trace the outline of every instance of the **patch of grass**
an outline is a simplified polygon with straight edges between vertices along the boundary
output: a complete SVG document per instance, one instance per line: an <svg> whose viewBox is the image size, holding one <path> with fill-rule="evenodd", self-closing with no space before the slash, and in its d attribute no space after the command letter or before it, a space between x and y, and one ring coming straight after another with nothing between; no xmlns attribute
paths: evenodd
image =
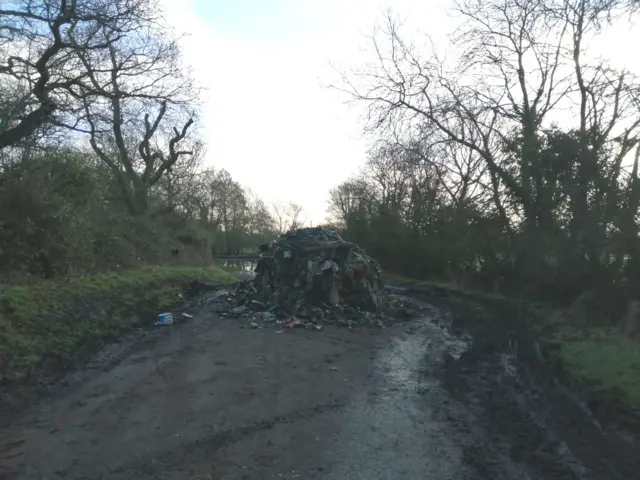
<svg viewBox="0 0 640 480"><path fill-rule="evenodd" d="M147 268L83 277L75 277L62 282L45 282L36 285L22 286L13 286L0 293L0 312L10 315L12 319L27 322L31 319L43 316L63 314L66 309L79 301L92 295L111 292L122 289L134 289L171 280L175 281L196 280L203 282L218 282L231 281L235 279L227 272L217 268L160 267L156 268Z"/></svg>
<svg viewBox="0 0 640 480"><path fill-rule="evenodd" d="M590 329L586 330L564 329L560 335L560 354L563 361L573 376L585 381L604 396L622 402L640 414L640 342L623 336L610 329Z"/></svg>
<svg viewBox="0 0 640 480"><path fill-rule="evenodd" d="M185 288L192 280L207 285L232 282L236 279L226 271L216 268L159 267L141 269L69 279L63 282L45 282L36 285L8 287L0 292L0 382L25 378L49 361L62 366L73 364L103 344L140 325L164 310L169 310L183 302Z"/></svg>

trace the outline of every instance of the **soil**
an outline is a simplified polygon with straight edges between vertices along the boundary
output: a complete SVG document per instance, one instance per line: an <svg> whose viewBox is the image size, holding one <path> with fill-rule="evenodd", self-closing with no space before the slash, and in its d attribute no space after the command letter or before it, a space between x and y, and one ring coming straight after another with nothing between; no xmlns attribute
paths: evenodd
<svg viewBox="0 0 640 480"><path fill-rule="evenodd" d="M357 480L362 479L496 479L640 479L640 446L633 436L622 436L602 425L556 381L533 351L535 345L517 333L495 325L484 330L463 315L454 318L445 306L434 306L424 317L385 328L351 330L327 326L323 331L281 330L276 324L252 329L245 320L218 318L205 308L182 324L154 328L103 350L86 367L57 382L48 398L40 399L8 419L0 435L0 479L307 479Z"/></svg>

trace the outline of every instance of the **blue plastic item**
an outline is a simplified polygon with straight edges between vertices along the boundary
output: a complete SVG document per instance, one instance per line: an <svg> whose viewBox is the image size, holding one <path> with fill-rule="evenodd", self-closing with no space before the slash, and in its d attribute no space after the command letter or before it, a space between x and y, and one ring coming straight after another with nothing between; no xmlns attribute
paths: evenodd
<svg viewBox="0 0 640 480"><path fill-rule="evenodd" d="M156 321L156 325L169 325L173 324L173 318L172 313L160 313L158 316L158 320Z"/></svg>

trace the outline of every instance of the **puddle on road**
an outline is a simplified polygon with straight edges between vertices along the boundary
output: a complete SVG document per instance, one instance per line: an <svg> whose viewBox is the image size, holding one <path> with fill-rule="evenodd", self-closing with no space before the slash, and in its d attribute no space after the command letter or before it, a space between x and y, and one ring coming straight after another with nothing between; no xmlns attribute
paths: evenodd
<svg viewBox="0 0 640 480"><path fill-rule="evenodd" d="M406 389L424 388L424 382L430 383L427 371L443 361L446 353L457 360L468 349L471 343L471 337L456 337L450 333L447 326L438 326L432 317L425 317L412 322L407 333L401 337L392 339L390 347L381 352L377 360L378 369L385 377L386 381L402 386Z"/></svg>
<svg viewBox="0 0 640 480"><path fill-rule="evenodd" d="M473 344L469 336L459 336L451 333L450 312L434 309L431 315L406 324L394 327L400 330L378 354L375 359L376 383L371 391L358 394L351 405L345 410L345 417L336 440L329 452L334 466L331 478L354 480L376 478L400 479L443 478L467 479L494 478L501 480L517 478L533 478L528 466L512 457L512 446L508 440L488 435L480 415L467 404L457 400L443 387L439 370L448 357L459 359ZM495 372L504 377L518 375L515 366L516 352L510 351L502 360L502 367ZM578 465L573 470L576 479L584 478ZM571 457L571 452L560 452L564 459Z"/></svg>
<svg viewBox="0 0 640 480"><path fill-rule="evenodd" d="M447 354L458 357L469 347L469 339L456 338L444 327L437 325L433 318L425 317L399 327L406 329L399 336L390 340L390 344L378 353L376 360L376 384L373 391L359 393L346 411L346 420L330 454L333 462L332 478L346 479L397 478L466 478L468 472L463 460L464 439L451 426L447 412L456 408L436 377L428 374Z"/></svg>

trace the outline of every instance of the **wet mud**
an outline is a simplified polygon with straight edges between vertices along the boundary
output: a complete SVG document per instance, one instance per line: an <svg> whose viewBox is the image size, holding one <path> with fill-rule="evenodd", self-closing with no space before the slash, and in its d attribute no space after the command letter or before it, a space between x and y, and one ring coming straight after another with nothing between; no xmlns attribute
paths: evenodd
<svg viewBox="0 0 640 480"><path fill-rule="evenodd" d="M471 327L471 319L453 316L444 306L428 307L424 316L386 328L349 329L328 326L320 332L301 329L281 330L276 325L253 329L245 322L231 318L219 318L206 309L184 324L157 328L147 335L106 349L81 371L69 375L65 386L11 418L0 433L0 479L334 479L338 480L369 479L640 479L634 442L606 432L528 356L535 358L524 339L510 333L486 332Z"/></svg>

